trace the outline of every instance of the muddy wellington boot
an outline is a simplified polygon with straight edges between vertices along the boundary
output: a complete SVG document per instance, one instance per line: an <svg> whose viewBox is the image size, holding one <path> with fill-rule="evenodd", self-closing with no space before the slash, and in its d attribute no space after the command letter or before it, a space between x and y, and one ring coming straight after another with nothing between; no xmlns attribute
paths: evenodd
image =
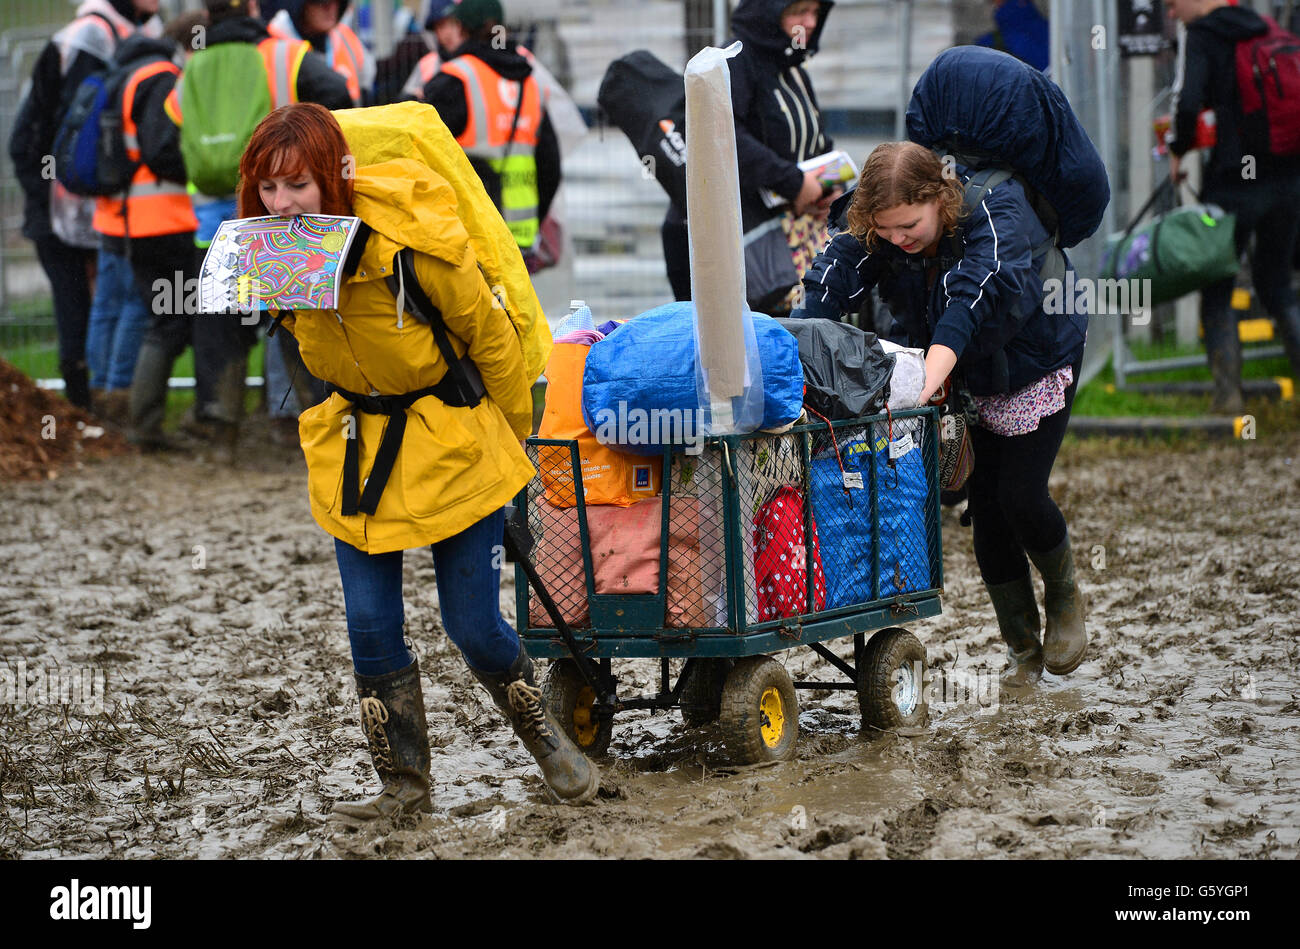
<svg viewBox="0 0 1300 949"><path fill-rule="evenodd" d="M230 360L218 375L215 385L215 406L211 413L213 433L212 442L214 450L214 460L220 465L234 465L236 458L236 452L240 429L244 416L245 381L247 372L247 355Z"/></svg>
<svg viewBox="0 0 1300 949"><path fill-rule="evenodd" d="M1064 675L1073 671L1083 661L1088 642L1085 627L1085 607L1082 595L1075 582L1073 561L1068 533L1061 543L1051 551L1043 553L1026 552L1043 578L1045 589L1046 630L1043 641L1043 662L1047 671L1055 675Z"/></svg>
<svg viewBox="0 0 1300 949"><path fill-rule="evenodd" d="M1006 667L1000 676L1001 686L1012 689L1032 688L1041 678L1043 665L1043 650L1039 640L1040 619L1031 578L1028 571L1022 578L1000 584L985 584L995 610L1001 635L1008 647Z"/></svg>
<svg viewBox="0 0 1300 949"><path fill-rule="evenodd" d="M375 768L384 786L380 794L365 801L336 803L332 813L346 823L356 826L375 820L409 814L432 812L430 792L430 751L418 664L414 660L409 666L379 677L355 676L361 704L361 721Z"/></svg>
<svg viewBox="0 0 1300 949"><path fill-rule="evenodd" d="M173 361L162 347L147 340L141 346L134 371L128 402L129 427L128 441L146 451L171 450L177 446L164 435L162 426L165 416L166 402Z"/></svg>
<svg viewBox="0 0 1300 949"><path fill-rule="evenodd" d="M589 802L598 792L600 781L598 768L579 750L558 725L544 703L541 690L535 683L532 663L521 642L518 657L505 674L487 675L469 667L474 676L484 685L494 702L511 724L516 734L540 766L548 789L562 803L577 805Z"/></svg>
<svg viewBox="0 0 1300 949"><path fill-rule="evenodd" d="M1211 414L1235 416L1241 415L1245 409L1241 386L1242 376L1242 353L1237 322L1234 315L1229 321L1230 325L1206 335L1207 355L1213 381L1213 394L1210 408Z"/></svg>

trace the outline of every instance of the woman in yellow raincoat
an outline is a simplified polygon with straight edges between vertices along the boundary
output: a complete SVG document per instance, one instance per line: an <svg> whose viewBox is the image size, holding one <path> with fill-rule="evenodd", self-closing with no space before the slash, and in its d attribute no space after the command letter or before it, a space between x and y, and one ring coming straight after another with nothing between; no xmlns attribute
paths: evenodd
<svg viewBox="0 0 1300 949"><path fill-rule="evenodd" d="M239 215L355 214L365 225L351 250L337 310L298 312L283 323L297 339L306 368L332 386L331 396L300 417L300 437L307 461L310 503L314 519L334 537L365 734L384 790L370 801L337 804L334 812L354 822L431 809L429 744L417 663L403 639L402 550L432 545L443 626L540 765L549 788L561 802L583 803L595 796L598 772L547 713L518 633L500 616L498 601L503 509L534 474L520 443L532 426L531 388L550 350L549 333L539 311L510 308L493 293L457 210L456 191L426 163L405 156L358 168L339 123L329 111L314 104L295 104L274 111L258 126L240 163ZM456 385L429 323L420 321L403 305L416 293L397 264L399 250L413 249L413 275L431 305L441 312L456 357L467 357L482 383L468 392ZM424 121L439 122L431 109Z"/></svg>

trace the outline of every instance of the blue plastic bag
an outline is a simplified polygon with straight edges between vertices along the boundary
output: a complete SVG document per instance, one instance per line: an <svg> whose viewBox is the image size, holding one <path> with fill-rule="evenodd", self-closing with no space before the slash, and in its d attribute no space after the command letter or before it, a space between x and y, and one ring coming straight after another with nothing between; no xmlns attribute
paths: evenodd
<svg viewBox="0 0 1300 949"><path fill-rule="evenodd" d="M697 393L693 303L681 302L654 308L620 326L591 347L584 370L582 406L585 422L600 442L639 454L658 454L664 446L696 446L705 430ZM795 421L802 412L804 378L795 337L768 316L752 314L762 373L763 411L761 429L777 428Z"/></svg>
<svg viewBox="0 0 1300 949"><path fill-rule="evenodd" d="M918 421L908 420L893 423L897 456L891 464L888 437L878 429L873 447L864 433L839 444L839 461L833 453L817 454L811 461L813 512L819 530L821 554L827 587L826 610L871 601L872 515L870 504L871 466L875 468L879 506L879 597L883 599L932 587L926 514L929 495Z"/></svg>

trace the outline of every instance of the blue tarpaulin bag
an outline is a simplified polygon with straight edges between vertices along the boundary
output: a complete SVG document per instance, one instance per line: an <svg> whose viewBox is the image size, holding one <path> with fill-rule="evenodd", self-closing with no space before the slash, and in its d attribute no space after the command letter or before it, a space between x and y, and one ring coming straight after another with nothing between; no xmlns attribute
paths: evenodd
<svg viewBox="0 0 1300 949"><path fill-rule="evenodd" d="M695 307L688 301L659 306L628 321L591 346L584 369L582 403L584 421L600 442L639 454L658 454L665 445L691 445L700 435L696 374ZM752 314L762 373L763 411L761 429L777 428L794 422L802 412L804 379L796 338L769 316Z"/></svg>
<svg viewBox="0 0 1300 949"><path fill-rule="evenodd" d="M926 526L928 492L922 440L922 423L918 418L893 422L893 441L898 455L890 461L889 439L883 435L877 438L874 454L878 488L880 544L880 595L886 597L929 589L931 585L929 542Z"/></svg>
<svg viewBox="0 0 1300 949"><path fill-rule="evenodd" d="M810 462L813 510L820 536L820 548L827 589L826 610L871 601L872 518L870 504L871 468L874 464L877 483L880 560L879 595L882 599L931 588L929 541L926 525L928 490L919 421L910 419L893 423L897 457L890 463L889 439L880 431L873 446L864 432L839 445L839 458L831 451L818 453Z"/></svg>
<svg viewBox="0 0 1300 949"><path fill-rule="evenodd" d="M826 585L826 610L868 602L872 599L871 578L871 558L872 554L869 457L866 435L860 435L842 446L839 460L833 451L811 458L810 467L814 519L818 525L820 549Z"/></svg>

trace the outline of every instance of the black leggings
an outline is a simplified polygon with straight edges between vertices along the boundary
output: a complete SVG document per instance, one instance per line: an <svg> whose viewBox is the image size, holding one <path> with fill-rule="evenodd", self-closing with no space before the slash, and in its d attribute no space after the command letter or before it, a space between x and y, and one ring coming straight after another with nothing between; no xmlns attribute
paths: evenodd
<svg viewBox="0 0 1300 949"><path fill-rule="evenodd" d="M1036 431L1018 436L1000 436L978 426L971 427L976 464L969 480L969 510L973 519L975 556L985 583L991 584L1005 583L1023 577L1029 569L1025 551L1046 552L1055 549L1066 536L1065 518L1048 493L1048 479L1067 426L1079 372L1074 366L1075 381L1065 391L1065 408L1041 420Z"/></svg>

